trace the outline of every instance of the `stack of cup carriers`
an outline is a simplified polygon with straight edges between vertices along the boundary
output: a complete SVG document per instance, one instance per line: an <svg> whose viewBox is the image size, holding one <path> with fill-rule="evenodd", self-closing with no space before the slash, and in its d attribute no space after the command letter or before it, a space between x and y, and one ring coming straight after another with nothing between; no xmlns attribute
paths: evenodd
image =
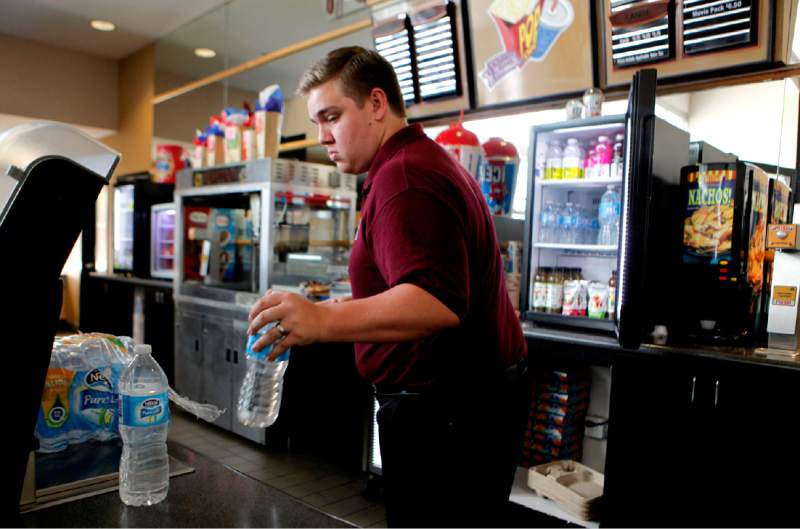
<svg viewBox="0 0 800 529"><path fill-rule="evenodd" d="M106 441L119 436L118 421L118 383L121 372L133 353L134 341L130 338L97 333L58 337L54 342L37 421L35 434L40 443L40 452L57 452L65 449L68 445L82 443L88 440Z"/></svg>
<svg viewBox="0 0 800 529"><path fill-rule="evenodd" d="M522 453L521 464L527 467L558 460L571 459L579 462L582 456L584 425L589 402L589 393L590 379L588 370L583 369L572 371L546 370L535 374L531 404Z"/></svg>

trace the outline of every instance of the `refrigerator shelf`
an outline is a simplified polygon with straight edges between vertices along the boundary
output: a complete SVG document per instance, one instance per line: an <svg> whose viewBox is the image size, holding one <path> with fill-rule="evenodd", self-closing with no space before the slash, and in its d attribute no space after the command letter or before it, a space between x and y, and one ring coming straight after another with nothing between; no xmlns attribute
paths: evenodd
<svg viewBox="0 0 800 529"><path fill-rule="evenodd" d="M536 185L543 187L570 188L603 188L609 185L621 185L623 181L619 178L612 179L574 179L552 180L536 179Z"/></svg>
<svg viewBox="0 0 800 529"><path fill-rule="evenodd" d="M524 319L528 321L550 326L554 326L586 329L609 332L614 332L615 328L615 321L608 319L598 319L581 316L571 316L554 313L539 312L530 310L524 313Z"/></svg>
<svg viewBox="0 0 800 529"><path fill-rule="evenodd" d="M576 244L546 243L537 242L532 245L536 248L547 249L555 249L571 251L578 253L616 254L617 250L617 245L598 245Z"/></svg>

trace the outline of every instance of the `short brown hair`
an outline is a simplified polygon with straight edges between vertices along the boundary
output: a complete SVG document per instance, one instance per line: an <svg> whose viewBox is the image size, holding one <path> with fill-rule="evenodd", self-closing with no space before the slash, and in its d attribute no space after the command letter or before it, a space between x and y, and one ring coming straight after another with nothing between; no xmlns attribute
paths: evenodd
<svg viewBox="0 0 800 529"><path fill-rule="evenodd" d="M399 117L406 117L406 112L403 97L394 69L388 61L375 51L356 46L337 48L326 55L327 56L310 67L302 76L297 91L299 95L306 96L313 89L331 80L338 78L346 95L361 106L374 88L380 88L385 92L389 106Z"/></svg>

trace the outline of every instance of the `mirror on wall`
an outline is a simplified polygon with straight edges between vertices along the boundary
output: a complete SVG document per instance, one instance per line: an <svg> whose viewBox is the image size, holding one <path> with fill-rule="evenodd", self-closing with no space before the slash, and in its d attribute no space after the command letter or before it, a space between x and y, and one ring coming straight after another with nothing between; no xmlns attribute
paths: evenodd
<svg viewBox="0 0 800 529"><path fill-rule="evenodd" d="M265 2L261 0L234 0L180 28L156 43L156 95L254 59L263 55L369 18L369 11L364 0L350 0L327 2L320 0L295 0L291 2ZM205 128L210 116L229 106L241 108L246 101L255 106L258 91L275 82L280 86L286 99L283 136L297 137L304 134L311 139L317 132L309 125L304 102L293 100L298 80L307 67L332 49L349 45L372 47L371 30L367 28L299 52L156 104L154 108L154 143L178 143L188 145L193 139L195 130ZM209 48L217 54L213 57L203 59L194 53L199 48Z"/></svg>

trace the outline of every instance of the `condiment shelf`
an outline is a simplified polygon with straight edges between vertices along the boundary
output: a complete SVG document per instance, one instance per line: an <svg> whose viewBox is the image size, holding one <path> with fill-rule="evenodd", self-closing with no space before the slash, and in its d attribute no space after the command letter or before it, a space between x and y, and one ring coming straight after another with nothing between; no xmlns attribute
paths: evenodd
<svg viewBox="0 0 800 529"><path fill-rule="evenodd" d="M603 188L609 185L622 185L622 180L618 178L610 179L579 179L575 178L569 179L542 179L540 178L535 181L537 186L559 188Z"/></svg>

